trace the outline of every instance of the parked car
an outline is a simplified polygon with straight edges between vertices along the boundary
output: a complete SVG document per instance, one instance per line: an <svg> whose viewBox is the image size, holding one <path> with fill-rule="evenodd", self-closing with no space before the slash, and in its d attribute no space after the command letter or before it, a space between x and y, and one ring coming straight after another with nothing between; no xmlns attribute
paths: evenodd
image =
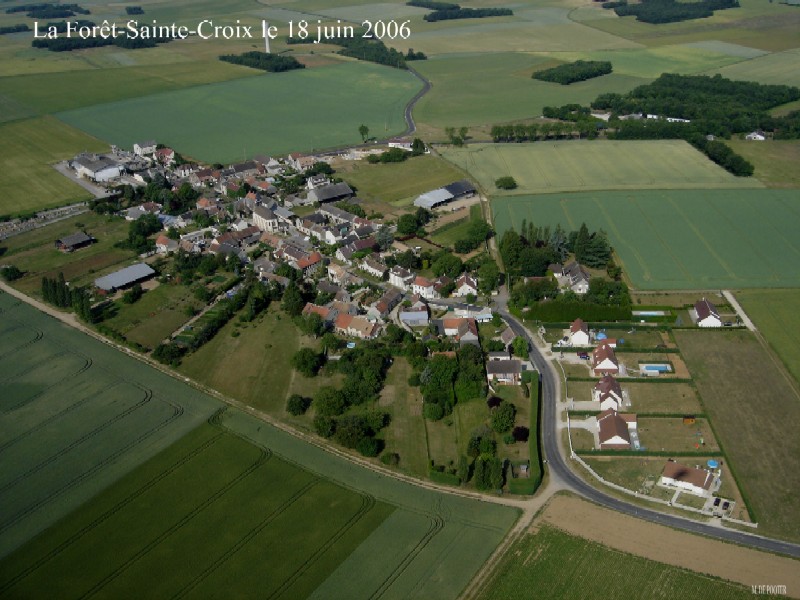
<svg viewBox="0 0 800 600"><path fill-rule="evenodd" d="M716 498L714 501L713 505L714 507L718 507L720 504L721 500L720 498Z"/></svg>
<svg viewBox="0 0 800 600"><path fill-rule="evenodd" d="M584 352L581 352L577 354L578 358L582 360L589 360L589 356L588 353Z"/></svg>
<svg viewBox="0 0 800 600"><path fill-rule="evenodd" d="M729 509L730 503L727 501L725 501L722 505L722 510L725 511Z"/></svg>

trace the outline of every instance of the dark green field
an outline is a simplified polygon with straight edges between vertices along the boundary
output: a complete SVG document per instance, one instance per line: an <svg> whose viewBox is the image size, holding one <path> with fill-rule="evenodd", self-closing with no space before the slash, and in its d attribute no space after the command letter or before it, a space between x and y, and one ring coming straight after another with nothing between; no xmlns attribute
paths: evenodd
<svg viewBox="0 0 800 600"><path fill-rule="evenodd" d="M232 408L225 412L221 403L0 293L0 379L4 389L0 409L0 597L29 598L68 597L192 597L349 598L374 595L389 598L456 598L517 519L517 511L421 489L360 468Z"/></svg>
<svg viewBox="0 0 800 600"><path fill-rule="evenodd" d="M584 221L590 229L602 229L606 231L630 281L637 289L708 289L800 286L800 238L796 235L800 220L800 196L793 190L675 190L669 191L606 192L558 194L496 198L492 201L496 230L501 233L510 227L519 228L523 220L538 226L554 226L559 223L568 230L577 230Z"/></svg>

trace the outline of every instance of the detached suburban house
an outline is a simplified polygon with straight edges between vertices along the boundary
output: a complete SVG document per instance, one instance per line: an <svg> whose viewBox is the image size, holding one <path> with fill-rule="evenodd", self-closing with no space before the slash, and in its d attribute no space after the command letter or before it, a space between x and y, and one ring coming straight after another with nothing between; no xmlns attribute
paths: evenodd
<svg viewBox="0 0 800 600"><path fill-rule="evenodd" d="M389 272L389 283L393 286L405 291L408 291L415 279L415 274L399 266L394 266Z"/></svg>
<svg viewBox="0 0 800 600"><path fill-rule="evenodd" d="M578 318L570 324L570 330L569 337L571 345L577 347L586 347L590 345L590 339L588 326L582 319Z"/></svg>
<svg viewBox="0 0 800 600"><path fill-rule="evenodd" d="M631 432L636 430L637 426L636 414L620 414L613 410L606 410L597 415L597 421L599 429L599 442L601 450L609 449L626 450L631 448Z"/></svg>
<svg viewBox="0 0 800 600"><path fill-rule="evenodd" d="M601 410L618 410L622 407L624 399L621 387L618 381L612 375L605 375L594 387L592 391L592 401L599 402Z"/></svg>
<svg viewBox="0 0 800 600"><path fill-rule="evenodd" d="M609 344L602 342L593 352L591 366L595 376L601 376L619 373L619 364L613 349Z"/></svg>
<svg viewBox="0 0 800 600"><path fill-rule="evenodd" d="M455 285L456 286L453 295L459 297L464 297L470 294L477 296L478 294L478 285L477 280L468 274L464 273L456 280Z"/></svg>
<svg viewBox="0 0 800 600"><path fill-rule="evenodd" d="M668 461L665 466L659 482L662 485L670 487L678 488L689 493L700 496L707 497L711 494L715 481L715 477L713 472L703 469L690 467L673 461Z"/></svg>
<svg viewBox="0 0 800 600"><path fill-rule="evenodd" d="M697 317L696 323L698 327L722 327L722 321L714 304L713 304L704 298L703 299L695 303L694 307Z"/></svg>
<svg viewBox="0 0 800 600"><path fill-rule="evenodd" d="M339 314L335 321L334 325L335 331L341 335L367 340L375 339L378 335L380 331L380 325L372 323L364 317L347 314Z"/></svg>
<svg viewBox="0 0 800 600"><path fill-rule="evenodd" d="M515 385L519 383L521 379L522 363L519 359L506 359L504 360L490 360L486 365L487 378L490 383L495 383L509 385Z"/></svg>

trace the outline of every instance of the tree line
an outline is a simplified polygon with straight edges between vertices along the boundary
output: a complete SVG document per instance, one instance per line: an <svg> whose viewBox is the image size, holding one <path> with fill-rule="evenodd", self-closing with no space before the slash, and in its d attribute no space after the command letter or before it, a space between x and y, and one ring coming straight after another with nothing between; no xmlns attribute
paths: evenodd
<svg viewBox="0 0 800 600"><path fill-rule="evenodd" d="M407 69L406 60L402 53L393 48L387 48L383 42L376 38L365 38L366 29L358 28L354 32L353 37L346 36L326 39L325 43L339 46L343 48L337 52L344 56L402 69ZM287 44L312 44L315 40L310 36L306 38L292 37L287 38Z"/></svg>
<svg viewBox="0 0 800 600"><path fill-rule="evenodd" d="M579 60L574 62L561 65L552 68L539 71L533 73L532 78L543 81L557 83L565 85L590 79L611 73L613 69L610 61L587 61Z"/></svg>
<svg viewBox="0 0 800 600"><path fill-rule="evenodd" d="M28 17L37 19L50 18L62 18L74 16L76 14L90 14L90 11L76 4L66 4L39 3L35 4L25 4L12 7L6 9L6 14L25 12Z"/></svg>
<svg viewBox="0 0 800 600"><path fill-rule="evenodd" d="M578 120L574 124L564 121L544 122L540 123L495 125L491 128L490 132L493 142L513 142L544 141L552 139L563 139L572 138L576 133L579 139L590 139L598 137L598 129L597 122L594 118Z"/></svg>
<svg viewBox="0 0 800 600"><path fill-rule="evenodd" d="M465 8L460 7L456 8L450 8L442 10L436 10L423 16L423 19L429 22L434 22L446 20L469 19L474 19L501 16L513 16L513 10L506 8Z"/></svg>
<svg viewBox="0 0 800 600"><path fill-rule="evenodd" d="M90 292L84 287L70 287L65 280L63 272L60 272L56 278L52 278L43 277L41 281L41 291L43 300L59 308L72 308L79 317L85 321L91 323L95 321L95 319L92 308Z"/></svg>
<svg viewBox="0 0 800 600"><path fill-rule="evenodd" d="M722 10L739 7L739 0L700 0L696 2L683 2L676 0L642 0L638 3L630 4L625 0L620 0L602 3L603 8L613 9L618 16L635 16L637 21L655 24L675 22L709 17L713 15L715 10Z"/></svg>
<svg viewBox="0 0 800 600"><path fill-rule="evenodd" d="M16 25L0 27L0 35L2 35L14 33L31 31L31 28L26 24L18 24Z"/></svg>
<svg viewBox="0 0 800 600"><path fill-rule="evenodd" d="M270 72L284 72L286 71L305 68L305 65L301 63L295 58L291 56L286 56L258 51L250 51L237 55L220 55L220 60L234 64L245 66Z"/></svg>

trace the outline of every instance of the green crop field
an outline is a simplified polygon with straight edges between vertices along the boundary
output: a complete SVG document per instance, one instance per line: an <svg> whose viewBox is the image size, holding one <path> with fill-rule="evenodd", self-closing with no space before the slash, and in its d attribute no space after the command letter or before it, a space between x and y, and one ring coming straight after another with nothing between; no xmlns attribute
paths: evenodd
<svg viewBox="0 0 800 600"><path fill-rule="evenodd" d="M62 160L69 158L82 151L102 151L108 149L108 145L51 117L42 117L0 124L0 139L4 140L0 148L0 163L4 166L0 171L0 189L4 190L0 198L0 215L16 215L84 200L93 197L88 191L59 173L51 165Z"/></svg>
<svg viewBox="0 0 800 600"><path fill-rule="evenodd" d="M764 55L764 52L730 44L715 46L708 46L701 44L684 44L678 45L631 49L554 53L553 57L564 61L587 60L604 60L612 63L614 73L645 78L656 78L666 72L688 74L694 74L739 62L746 58Z"/></svg>
<svg viewBox="0 0 800 600"><path fill-rule="evenodd" d="M140 138L154 138L200 160L217 161L234 161L260 153L279 153L328 147L361 141L357 130L360 124L366 124L375 135L388 136L404 130L403 111L406 103L420 87L420 82L407 72L365 63L352 62L325 68L264 75L79 109L58 114L62 120L109 142L128 148ZM336 107L336 118L331 118L332 107Z"/></svg>
<svg viewBox="0 0 800 600"><path fill-rule="evenodd" d="M763 534L800 540L798 504L794 500L800 481L797 461L800 454L800 439L796 434L795 425L800 417L800 398L791 380L754 335L747 331L718 331L714 332L675 330L675 337L693 377L720 444L733 468L740 488Z"/></svg>
<svg viewBox="0 0 800 600"><path fill-rule="evenodd" d="M727 78L737 80L755 81L765 84L778 84L800 86L800 74L797 67L800 57L800 48L796 48L755 58L724 67L713 71Z"/></svg>
<svg viewBox="0 0 800 600"><path fill-rule="evenodd" d="M796 234L800 219L800 200L795 192L783 190L688 190L681 191L602 192L577 194L558 194L497 198L492 201L495 226L500 235L510 227L519 228L523 219L541 226L561 224L568 230L578 229L583 221L591 229L605 229L629 279L637 289L714 289L800 286L800 243Z"/></svg>
<svg viewBox="0 0 800 600"><path fill-rule="evenodd" d="M665 24L650 24L636 21L635 17L582 19L584 25L648 46L658 46L698 42L724 42L767 51L780 51L797 47L797 28L800 23L800 13L794 7L776 3L766 3L759 0L740 0L740 7L733 9L716 11L712 17Z"/></svg>
<svg viewBox="0 0 800 600"><path fill-rule="evenodd" d="M550 525L545 524L520 538L509 548L492 577L483 588L481 598L488 600L512 598L534 592L536 598L570 598L597 599L606 598L611 594L622 597L633 597L644 600L677 597L743 599L752 597L751 590L740 585L705 576L677 567L618 551L589 540L571 535Z"/></svg>
<svg viewBox="0 0 800 600"><path fill-rule="evenodd" d="M795 334L800 328L800 319L797 312L797 308L800 304L800 290L794 289L784 290L749 290L737 292L736 296L747 314L754 322L759 331L793 376L796 382L800 385L800 344Z"/></svg>
<svg viewBox="0 0 800 600"><path fill-rule="evenodd" d="M544 106L571 103L587 104L599 94L610 92L623 93L649 81L643 78L614 74L567 86L531 79L533 71L553 63L552 59L543 55L499 52L481 55L462 55L444 56L414 63L414 68L435 83L433 87L420 101L414 109L414 118L423 125L438 127L486 124L493 124L539 117Z"/></svg>
<svg viewBox="0 0 800 600"><path fill-rule="evenodd" d="M684 141L583 141L574 140L513 144L484 144L463 148L448 148L441 151L443 157L471 174L488 194L509 195L573 191L624 189L635 190L652 189L730 188L761 187L760 183L753 179L735 177L712 162ZM506 175L513 176L519 186L515 189L507 192L497 189L494 183L497 178Z"/></svg>
<svg viewBox="0 0 800 600"><path fill-rule="evenodd" d="M43 597L56 587L63 596L242 596L348 598L366 591L389 598L425 597L456 598L519 516L515 510L422 489L361 468L234 409L220 411L220 403L174 379L65 326L6 295L0 293L0 370L5 392L0 403L0 501L4 507L0 521L0 596Z"/></svg>

